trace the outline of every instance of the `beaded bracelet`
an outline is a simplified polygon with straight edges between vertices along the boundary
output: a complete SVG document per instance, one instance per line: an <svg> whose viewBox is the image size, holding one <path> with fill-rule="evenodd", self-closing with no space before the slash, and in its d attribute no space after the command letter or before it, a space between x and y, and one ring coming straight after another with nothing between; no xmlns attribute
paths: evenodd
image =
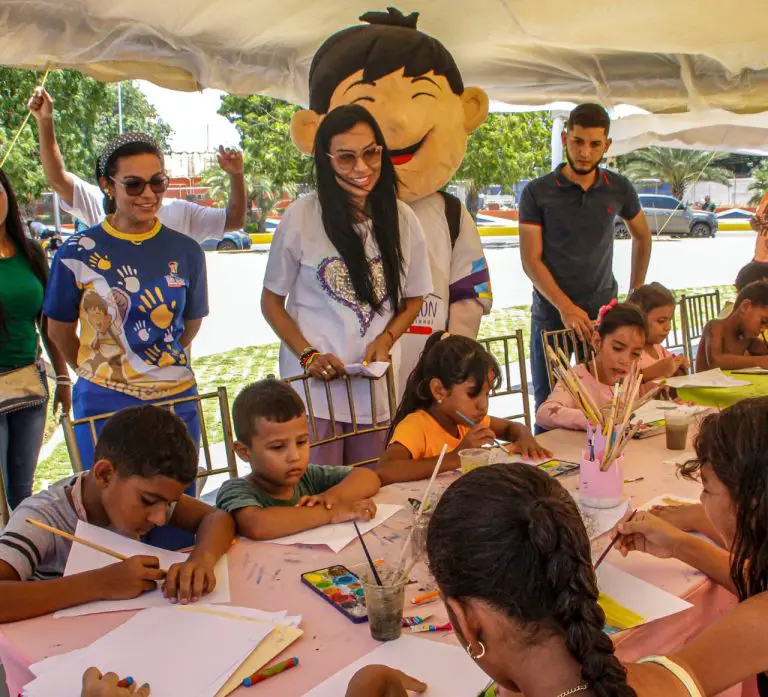
<svg viewBox="0 0 768 697"><path fill-rule="evenodd" d="M300 365L305 371L311 363L314 358L319 354L319 351L313 348L308 348L300 355L299 360Z"/></svg>

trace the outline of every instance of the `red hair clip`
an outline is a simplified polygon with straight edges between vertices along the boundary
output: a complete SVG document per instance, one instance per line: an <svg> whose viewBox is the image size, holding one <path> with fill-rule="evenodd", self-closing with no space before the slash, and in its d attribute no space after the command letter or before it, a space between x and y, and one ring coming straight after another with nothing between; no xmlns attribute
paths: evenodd
<svg viewBox="0 0 768 697"><path fill-rule="evenodd" d="M605 315L612 309L617 306L618 300L614 297L607 305L604 305L599 309L598 316L595 324L597 328L600 326Z"/></svg>

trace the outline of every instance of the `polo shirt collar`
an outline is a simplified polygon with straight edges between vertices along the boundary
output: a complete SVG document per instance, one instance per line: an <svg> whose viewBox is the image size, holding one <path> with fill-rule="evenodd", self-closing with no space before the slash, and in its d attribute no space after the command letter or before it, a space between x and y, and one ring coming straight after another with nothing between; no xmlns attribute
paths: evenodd
<svg viewBox="0 0 768 697"><path fill-rule="evenodd" d="M562 171L566 163L561 163L555 170L556 183L558 187L579 187L579 185L567 178ZM608 184L608 177L604 168L598 166L597 171L597 178L588 191Z"/></svg>

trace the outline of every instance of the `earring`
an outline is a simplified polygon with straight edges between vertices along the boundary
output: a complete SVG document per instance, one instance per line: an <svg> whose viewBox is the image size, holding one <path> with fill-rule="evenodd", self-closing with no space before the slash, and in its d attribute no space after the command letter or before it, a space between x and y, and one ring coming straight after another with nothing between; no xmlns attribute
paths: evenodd
<svg viewBox="0 0 768 697"><path fill-rule="evenodd" d="M106 193L107 198L110 200L114 199L113 198L113 195L111 191L108 190Z"/></svg>
<svg viewBox="0 0 768 697"><path fill-rule="evenodd" d="M476 661L483 658L486 652L486 648L482 641L478 641L480 648L480 653L476 655L472 654L471 646L467 646L465 650L472 659Z"/></svg>

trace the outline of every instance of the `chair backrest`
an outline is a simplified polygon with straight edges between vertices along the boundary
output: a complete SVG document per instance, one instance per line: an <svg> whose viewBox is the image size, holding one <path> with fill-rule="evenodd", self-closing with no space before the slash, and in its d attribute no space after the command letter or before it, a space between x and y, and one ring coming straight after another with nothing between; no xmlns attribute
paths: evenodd
<svg viewBox="0 0 768 697"><path fill-rule="evenodd" d="M7 502L7 495L5 481L4 467L0 466L0 529L2 529L8 522L10 515L10 511Z"/></svg>
<svg viewBox="0 0 768 697"><path fill-rule="evenodd" d="M199 494L206 479L210 476L228 473L231 479L237 477L237 467L234 450L233 432L226 388L222 386L213 392L186 397L155 402L155 406L167 408L173 413L180 404L195 402L200 420L202 445L205 467L199 469L197 490ZM60 418L70 459L74 472L80 472L83 468L75 435L74 427L87 424L94 447L97 439L96 424L109 418L115 411L74 420L65 414ZM214 467L211 455L209 437L203 407L203 401L218 401L218 408L223 434L226 457L226 466Z"/></svg>
<svg viewBox="0 0 768 697"><path fill-rule="evenodd" d="M325 404L331 426L331 436L319 439L314 405L309 384L316 384L320 381L308 374L300 375L283 379L302 394L307 409L312 447L343 440L355 436L388 430L396 412L397 404L392 368L390 364L385 375L378 379L365 376L343 376L346 389L346 397L343 401L349 411L352 427L350 432L342 433L338 427L335 414L333 392L329 382L322 382L325 389ZM354 381L364 381L369 384L370 408L372 423L370 427L361 428L358 424L352 386ZM380 380L385 380L386 384L389 417L382 422L377 417L377 402L375 384ZM351 466L371 464L377 461L379 457L374 457L352 463Z"/></svg>
<svg viewBox="0 0 768 697"><path fill-rule="evenodd" d="M711 292L695 295L681 296L681 321L684 338L686 344L685 349L686 355L692 367L695 363L696 346L703 335L706 324L710 321L717 318L721 311L721 301L719 289Z"/></svg>
<svg viewBox="0 0 768 697"><path fill-rule="evenodd" d="M664 347L673 353L677 353L681 351L687 356L687 344L682 322L682 310L683 302L682 299L676 303L674 316L672 316L670 332L663 343Z"/></svg>
<svg viewBox="0 0 768 697"><path fill-rule="evenodd" d="M490 395L491 399L513 395L521 395L523 412L504 416L505 420L514 420L522 418L529 430L532 426L531 419L526 361L524 335L522 330L517 330L514 334L478 339L478 341L487 351L495 356L500 365L502 382L498 388L491 391ZM519 368L519 377L513 378L511 370L511 364L515 359L516 355ZM519 379L519 384L514 383Z"/></svg>
<svg viewBox="0 0 768 697"><path fill-rule="evenodd" d="M573 354L576 358L576 363L586 362L592 359L594 352L593 348L590 342L578 338L574 330L570 329L561 329L563 330L546 331L542 331L541 337L546 355L546 346L550 346L557 351L559 349L570 358ZM550 389L554 389L556 382L549 360L547 360L547 367Z"/></svg>

